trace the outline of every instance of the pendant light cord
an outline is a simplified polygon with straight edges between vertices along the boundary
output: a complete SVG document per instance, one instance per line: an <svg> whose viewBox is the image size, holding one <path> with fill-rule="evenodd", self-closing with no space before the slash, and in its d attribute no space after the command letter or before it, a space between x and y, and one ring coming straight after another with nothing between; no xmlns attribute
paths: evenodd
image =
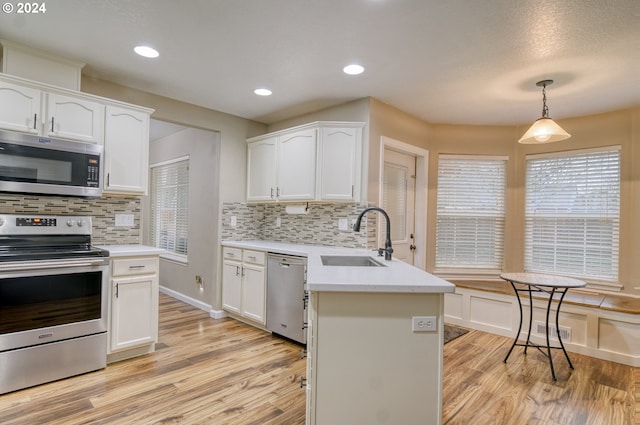
<svg viewBox="0 0 640 425"><path fill-rule="evenodd" d="M546 104L546 84L543 84L542 87L543 87L542 91L543 97L543 102L542 117L544 118L548 118L548 108Z"/></svg>

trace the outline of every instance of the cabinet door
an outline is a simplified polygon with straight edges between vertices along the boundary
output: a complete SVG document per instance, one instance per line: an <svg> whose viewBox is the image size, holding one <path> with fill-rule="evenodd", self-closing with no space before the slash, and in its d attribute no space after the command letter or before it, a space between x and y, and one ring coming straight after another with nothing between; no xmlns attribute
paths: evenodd
<svg viewBox="0 0 640 425"><path fill-rule="evenodd" d="M266 306L266 275L264 266L248 264L243 264L242 301L242 315L263 324L267 323L265 314Z"/></svg>
<svg viewBox="0 0 640 425"><path fill-rule="evenodd" d="M119 107L106 106L105 137L104 143L105 147L104 162L105 170L104 174L105 178L104 191L114 193L123 193L146 194L148 190L149 126L149 114Z"/></svg>
<svg viewBox="0 0 640 425"><path fill-rule="evenodd" d="M41 119L41 92L37 90L2 82L0 82L0 128L28 133L39 134L41 127L38 123Z"/></svg>
<svg viewBox="0 0 640 425"><path fill-rule="evenodd" d="M361 128L321 128L320 144L319 177L320 182L319 189L319 199L324 200L343 200L347 201L358 200L360 191L359 178L358 156L361 148Z"/></svg>
<svg viewBox="0 0 640 425"><path fill-rule="evenodd" d="M276 159L277 137L254 142L248 144L247 167L247 201L266 201L275 200L276 180Z"/></svg>
<svg viewBox="0 0 640 425"><path fill-rule="evenodd" d="M292 200L313 200L315 196L316 154L316 129L308 129L280 136L278 150L278 173L277 178L278 184L277 195L278 199L283 201Z"/></svg>
<svg viewBox="0 0 640 425"><path fill-rule="evenodd" d="M45 123L44 134L52 137L56 137L85 142L102 144L104 135L104 119L105 107L100 104L82 99L51 93L47 95L47 118Z"/></svg>
<svg viewBox="0 0 640 425"><path fill-rule="evenodd" d="M224 260L222 268L222 307L226 310L239 314L241 313L242 291L242 265L240 262Z"/></svg>
<svg viewBox="0 0 640 425"><path fill-rule="evenodd" d="M132 277L113 279L111 342L111 351L138 346L155 342L157 334L157 275L148 275L146 276Z"/></svg>

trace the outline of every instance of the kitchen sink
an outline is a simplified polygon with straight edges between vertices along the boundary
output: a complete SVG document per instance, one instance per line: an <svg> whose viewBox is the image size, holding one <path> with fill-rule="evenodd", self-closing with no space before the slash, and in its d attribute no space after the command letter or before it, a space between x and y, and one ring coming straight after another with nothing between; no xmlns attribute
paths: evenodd
<svg viewBox="0 0 640 425"><path fill-rule="evenodd" d="M327 255L322 255L321 258L322 264L325 266L362 267L386 267L385 265L378 261L368 256L349 256Z"/></svg>

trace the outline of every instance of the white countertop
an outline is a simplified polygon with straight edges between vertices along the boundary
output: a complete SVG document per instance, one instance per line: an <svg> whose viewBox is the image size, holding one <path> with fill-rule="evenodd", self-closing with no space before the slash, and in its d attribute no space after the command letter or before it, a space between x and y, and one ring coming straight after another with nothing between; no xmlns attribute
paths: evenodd
<svg viewBox="0 0 640 425"><path fill-rule="evenodd" d="M163 249L144 245L134 244L128 245L111 245L97 246L100 248L109 251L111 257L131 256L152 255L158 255L163 253L166 251Z"/></svg>
<svg viewBox="0 0 640 425"><path fill-rule="evenodd" d="M386 261L371 250L285 243L259 240L249 241L223 241L222 246L259 250L268 252L307 257L307 289L311 291L356 292L377 292L400 293L414 292L419 293L452 293L455 289L454 285L438 277L398 260ZM320 255L360 255L369 256L386 265L386 267L323 266Z"/></svg>

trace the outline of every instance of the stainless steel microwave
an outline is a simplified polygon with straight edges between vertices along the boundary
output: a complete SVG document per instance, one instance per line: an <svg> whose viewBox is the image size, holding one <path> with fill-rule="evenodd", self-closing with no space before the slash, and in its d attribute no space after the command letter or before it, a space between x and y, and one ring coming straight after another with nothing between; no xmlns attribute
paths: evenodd
<svg viewBox="0 0 640 425"><path fill-rule="evenodd" d="M68 141L0 130L0 192L36 193L41 194L78 196L85 197L101 197L102 191L103 147L98 145Z"/></svg>

